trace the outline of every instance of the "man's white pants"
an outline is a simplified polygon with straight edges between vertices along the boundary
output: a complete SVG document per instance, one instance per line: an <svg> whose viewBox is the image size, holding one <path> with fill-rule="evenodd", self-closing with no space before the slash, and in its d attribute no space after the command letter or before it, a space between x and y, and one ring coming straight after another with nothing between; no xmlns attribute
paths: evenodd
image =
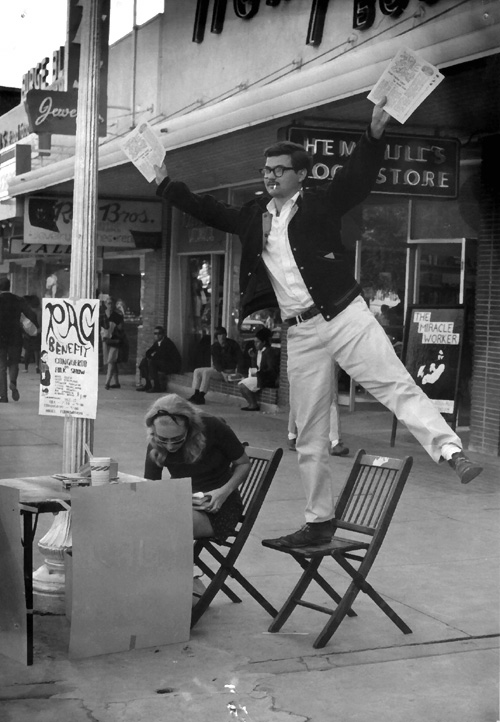
<svg viewBox="0 0 500 722"><path fill-rule="evenodd" d="M395 353L385 332L368 308L360 295L344 311L327 323L320 314L288 329L288 368L291 412L297 423L297 448L300 473L306 496L306 522L319 522L332 518L334 511L334 494L331 463L328 451L328 440L332 394L332 359L336 360L351 377L394 413L416 438L435 461L439 461L443 444L452 443L462 448L462 442L445 421L435 406L415 383Z"/></svg>
<svg viewBox="0 0 500 722"><path fill-rule="evenodd" d="M206 393L209 389L210 379L223 379L223 375L213 367L201 367L195 369L193 375L192 388L195 392L197 390Z"/></svg>

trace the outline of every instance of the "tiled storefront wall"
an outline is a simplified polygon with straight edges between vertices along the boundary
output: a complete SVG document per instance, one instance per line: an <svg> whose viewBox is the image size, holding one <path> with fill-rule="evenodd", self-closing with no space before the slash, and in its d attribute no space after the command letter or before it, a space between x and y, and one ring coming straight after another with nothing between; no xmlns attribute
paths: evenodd
<svg viewBox="0 0 500 722"><path fill-rule="evenodd" d="M478 247L478 264L476 286L476 310L474 352L474 369L472 390L471 427L470 448L480 452L499 455L500 451L500 180L498 174L498 159L500 152L500 136L494 136L486 139L483 144L481 206L481 223Z"/></svg>

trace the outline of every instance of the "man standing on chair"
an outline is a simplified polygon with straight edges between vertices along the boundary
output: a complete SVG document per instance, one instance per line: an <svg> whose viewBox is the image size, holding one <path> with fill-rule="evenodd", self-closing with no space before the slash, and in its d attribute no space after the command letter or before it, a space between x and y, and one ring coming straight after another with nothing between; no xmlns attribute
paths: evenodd
<svg viewBox="0 0 500 722"><path fill-rule="evenodd" d="M435 461L447 460L463 483L468 483L482 471L481 467L468 459L463 452L461 440L445 421L435 406L415 383L395 353L390 340L363 300L360 287L353 275L341 239L341 220L343 215L366 198L375 185L386 147L383 135L390 116L384 111L385 99L374 107L370 125L357 144L348 161L327 186L313 191L303 187L311 168L311 158L301 145L280 141L264 150L265 166L261 171L268 197L260 196L242 207L227 205L210 196L192 194L185 184L169 179L165 163L157 171L158 194L179 209L222 231L239 235L242 245L240 275L241 319L260 309L279 305L282 317L288 324L288 374L290 382L290 405L298 427L297 448L300 473L306 495L305 524L300 530L280 538L279 543L287 547L306 546L328 542L333 534L334 490L328 444L331 393L324 393L331 383L331 365L333 360L404 423Z"/></svg>

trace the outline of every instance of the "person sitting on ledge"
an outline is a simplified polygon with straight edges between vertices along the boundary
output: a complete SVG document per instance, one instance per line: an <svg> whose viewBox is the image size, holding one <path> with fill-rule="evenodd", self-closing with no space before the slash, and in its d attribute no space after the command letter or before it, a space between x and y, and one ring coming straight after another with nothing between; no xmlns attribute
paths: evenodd
<svg viewBox="0 0 500 722"><path fill-rule="evenodd" d="M155 339L152 345L146 352L139 365L140 376L146 380L144 386L139 386L136 390L152 393L165 391L164 384L160 379L160 374L167 376L170 374L179 373L181 369L181 357L175 345L165 334L165 329L159 325L154 328L154 335Z"/></svg>
<svg viewBox="0 0 500 722"><path fill-rule="evenodd" d="M193 394L189 399L190 402L199 405L205 404L205 395L208 390L211 379L217 379L224 380L228 374L233 374L241 367L242 359L242 352L239 344L235 341L227 337L227 331L224 327L220 326L215 329L216 342L211 345L212 366L197 368L194 370L192 386Z"/></svg>
<svg viewBox="0 0 500 722"><path fill-rule="evenodd" d="M202 492L203 496L199 499L193 499L193 538L213 537L223 542L234 531L242 513L242 502L238 489L250 472L250 461L243 446L232 430L222 419L206 414L176 394L168 394L155 401L146 414L145 421L148 437L148 445L143 478L150 480L160 480L165 466L173 479L191 477L192 494Z"/></svg>
<svg viewBox="0 0 500 722"><path fill-rule="evenodd" d="M276 387L279 376L280 362L280 351L271 346L272 331L267 328L262 328L257 331L255 335L254 347L248 350L251 361L251 365L248 373L248 377L239 382L240 391L242 395L249 404L245 407L241 408L245 411L257 411L261 409L258 403L258 392L265 387L272 388Z"/></svg>

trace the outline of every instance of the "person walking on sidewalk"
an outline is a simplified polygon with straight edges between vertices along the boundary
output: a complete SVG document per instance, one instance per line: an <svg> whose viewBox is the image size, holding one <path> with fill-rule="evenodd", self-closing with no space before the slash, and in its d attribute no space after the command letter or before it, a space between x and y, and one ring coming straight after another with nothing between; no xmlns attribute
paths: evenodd
<svg viewBox="0 0 500 722"><path fill-rule="evenodd" d="M8 384L13 401L19 401L20 395L17 385L18 375L23 343L22 313L32 324L37 325L36 315L26 300L10 292L10 281L8 277L0 277L0 403L8 403Z"/></svg>
<svg viewBox="0 0 500 722"><path fill-rule="evenodd" d="M224 327L220 326L215 329L216 340L211 347L212 367L202 367L194 369L192 386L193 394L189 399L190 402L199 405L205 404L205 396L208 390L211 379L219 379L223 380L227 374L233 374L241 367L242 359L242 352L238 343L227 336L227 331Z"/></svg>
<svg viewBox="0 0 500 722"><path fill-rule="evenodd" d="M366 198L375 185L386 147L383 135L390 116L384 111L385 98L373 108L370 125L343 166L326 186L313 191L303 187L311 168L311 158L301 145L284 141L276 143L264 151L265 165L261 170L268 196L257 197L242 207L225 204L208 195L195 195L184 183L170 180L165 163L156 169L157 194L177 208L222 231L239 235L242 245L240 272L241 319L262 308L279 306L282 317L288 326L288 374L290 381L290 404L298 426L297 449L301 480L306 494L305 525L297 531L279 538L279 544L290 547L327 543L333 535L334 491L328 451L328 440L331 394L324 391L331 385L331 366L333 359L353 378L404 423L435 461L447 460L463 483L468 483L483 470L463 453L461 440L445 421L435 406L416 384L397 356L385 332L370 311L361 294L361 288L353 276L341 238L341 217Z"/></svg>
<svg viewBox="0 0 500 722"><path fill-rule="evenodd" d="M122 351L127 345L127 341L124 328L124 316L118 311L115 298L108 296L105 302L105 308L100 318L100 333L102 341L103 359L103 363L106 367L106 373L105 390L121 388L119 381L119 362Z"/></svg>
<svg viewBox="0 0 500 722"><path fill-rule="evenodd" d="M332 456L348 456L350 449L345 446L341 437L341 428L340 415L338 405L338 366L334 361L332 364L332 387L331 385L332 399L330 409L329 444L329 454ZM294 417L290 408L288 424L288 448L293 451L296 451L297 428Z"/></svg>

